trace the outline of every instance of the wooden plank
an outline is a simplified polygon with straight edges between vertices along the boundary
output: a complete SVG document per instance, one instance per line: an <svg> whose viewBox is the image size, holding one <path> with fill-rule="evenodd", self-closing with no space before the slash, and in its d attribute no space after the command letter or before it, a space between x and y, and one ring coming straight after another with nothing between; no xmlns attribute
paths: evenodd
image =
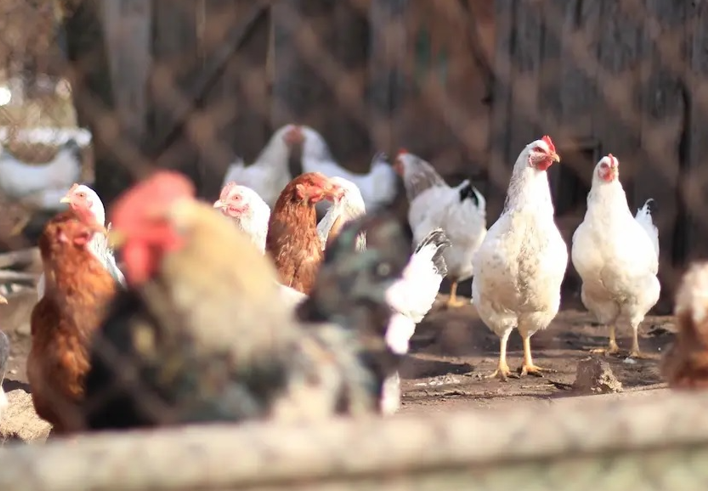
<svg viewBox="0 0 708 491"><path fill-rule="evenodd" d="M409 3L408 0L371 0L369 15L370 30L369 57L369 99L371 123L371 140L376 148L386 151L393 155L401 145L401 120L399 111L406 99L405 66L408 40L405 19L405 13Z"/></svg>
<svg viewBox="0 0 708 491"><path fill-rule="evenodd" d="M687 123L688 141L688 152L686 164L681 181L681 190L680 194L685 215L684 229L682 236L684 243L682 250L684 263L708 258L708 216L705 212L708 193L708 173L706 166L708 159L708 140L705 136L705 130L708 126L708 4L704 2L695 2L690 5L687 17L688 27L687 32L691 33L691 56L686 75L690 92Z"/></svg>
<svg viewBox="0 0 708 491"><path fill-rule="evenodd" d="M493 89L490 128L490 149L488 173L489 181L487 193L487 220L490 224L494 222L502 211L513 163L509 163L509 119L511 112L511 92L513 71L512 54L515 48L514 37L514 12L515 0L495 0L496 42L496 50L494 60L494 70L495 76Z"/></svg>
<svg viewBox="0 0 708 491"><path fill-rule="evenodd" d="M208 118L213 131L203 134L204 142L200 146L200 166L203 195L214 200L219 192L227 166L238 156L249 162L253 161L266 143L270 135L270 98L266 69L266 59L269 42L269 14L259 16L238 47L225 62L225 66L221 75L204 98L201 111ZM252 15L253 2L249 0L206 0L201 51L205 60L213 60L217 52L226 44L235 26Z"/></svg>
<svg viewBox="0 0 708 491"><path fill-rule="evenodd" d="M677 189L680 163L679 158L685 119L685 105L683 72L671 70L671 63L678 61L683 68L685 35L684 24L686 17L686 2L679 0L646 0L645 22L642 40L641 91L642 101L641 146L642 168L635 167L634 183L635 207L639 206L648 198L655 198L658 208L652 219L659 230L661 253L659 276L662 283L662 310L669 310L680 278L679 272L674 267L674 244L678 215Z"/></svg>
<svg viewBox="0 0 708 491"><path fill-rule="evenodd" d="M277 2L272 6L274 41L273 121L275 127L295 121L311 126L322 134L329 145L336 160L343 166L355 170L368 170L371 154L368 138L367 107L365 101L366 72L368 37L366 11L346 2L334 2L327 0L294 0L287 2Z"/></svg>

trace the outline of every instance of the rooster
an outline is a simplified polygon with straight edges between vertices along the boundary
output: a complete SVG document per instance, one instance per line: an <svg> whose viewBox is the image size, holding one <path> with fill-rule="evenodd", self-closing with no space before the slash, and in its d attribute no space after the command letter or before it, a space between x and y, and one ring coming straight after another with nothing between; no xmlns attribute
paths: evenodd
<svg viewBox="0 0 708 491"><path fill-rule="evenodd" d="M408 215L409 223L414 232L414 241L420 241L435 228L442 228L451 244L445 251L444 256L448 271L448 277L451 283L448 307L459 307L465 303L457 299L457 284L468 279L473 275L473 257L486 235L486 200L468 179L454 187L450 187L428 162L402 149L396 159L394 167L403 179L410 205Z"/></svg>
<svg viewBox="0 0 708 491"><path fill-rule="evenodd" d="M340 414L375 413L384 370L395 368L395 356L387 350L383 336L370 328L389 321L384 291L399 278L408 258L399 251L410 243L393 221L374 217L353 225L329 251L313 294L309 299L305 324L297 321L290 310L271 300L276 290L274 267L246 236L211 207L195 201L194 188L184 176L170 171L159 171L127 191L116 201L112 210L112 241L121 245L129 289L119 294L93 345L85 409L88 427L94 430L272 418L286 421L319 418ZM351 238L364 228L386 246L354 257L349 254Z"/></svg>
<svg viewBox="0 0 708 491"><path fill-rule="evenodd" d="M659 264L659 252L658 231L652 223L649 200L633 217L628 206L626 196L619 178L619 162L611 153L600 160L593 171L592 186L587 199L587 211L583 221L573 235L571 256L573 264L582 280L581 299L586 308L595 315L599 322L609 326L609 346L593 352L617 353L619 349L616 340L616 323L627 323L634 332L630 356L641 357L638 340L638 327L648 311L656 304L660 295L660 284L657 276Z"/></svg>
<svg viewBox="0 0 708 491"><path fill-rule="evenodd" d="M302 166L304 172L319 172L329 177L340 177L352 182L359 188L367 208L370 212L379 210L393 202L397 193L397 177L385 154L377 153L372 160L370 171L366 174L360 174L354 173L342 167L335 161L327 144L321 134L309 126L301 126L304 138L302 145Z"/></svg>
<svg viewBox="0 0 708 491"><path fill-rule="evenodd" d="M247 167L241 160L230 165L224 178L223 185L235 181L256 191L270 207L274 206L282 190L293 177L288 167L288 163L293 147L303 144L304 136L300 126L289 124L276 131L253 163Z"/></svg>
<svg viewBox="0 0 708 491"><path fill-rule="evenodd" d="M39 245L46 282L45 294L33 308L30 321L32 345L27 361L27 371L34 407L39 416L53 425L53 432L59 434L81 430L82 418L78 411L84 394L84 376L89 369L88 350L91 337L101 321L106 307L116 292L116 284L112 277L90 250L90 242L95 233L105 233L105 229L88 215L69 210L54 217L47 223L39 241Z"/></svg>
<svg viewBox="0 0 708 491"><path fill-rule="evenodd" d="M708 262L699 262L691 265L683 278L676 297L675 313L678 332L675 341L663 357L661 369L662 374L667 381L670 387L680 389L704 389L708 387Z"/></svg>
<svg viewBox="0 0 708 491"><path fill-rule="evenodd" d="M567 267L568 257L567 247L554 221L554 211L546 169L561 160L549 136L544 137L527 145L520 154L514 165L503 212L487 233L473 260L474 275L472 284L473 300L482 321L500 337L500 354L498 368L488 377L499 377L504 381L511 374L506 358L506 347L511 331L517 327L523 340L524 359L520 372L521 376L528 374L540 375L545 369L535 365L532 358L530 340L534 333L547 327L555 317L560 307L560 288Z"/></svg>
<svg viewBox="0 0 708 491"><path fill-rule="evenodd" d="M299 176L289 183L282 192L271 214L266 242L266 250L274 260L280 279L283 284L303 293L309 294L323 256L320 240L318 236L315 205L323 200L333 201L342 194L342 190L321 173L311 172Z"/></svg>
<svg viewBox="0 0 708 491"><path fill-rule="evenodd" d="M264 200L253 190L245 186L238 185L234 182L229 182L223 187L219 199L213 204L214 208L220 209L224 215L231 218L237 226L253 240L254 244L261 252L265 253L266 241L271 210Z"/></svg>

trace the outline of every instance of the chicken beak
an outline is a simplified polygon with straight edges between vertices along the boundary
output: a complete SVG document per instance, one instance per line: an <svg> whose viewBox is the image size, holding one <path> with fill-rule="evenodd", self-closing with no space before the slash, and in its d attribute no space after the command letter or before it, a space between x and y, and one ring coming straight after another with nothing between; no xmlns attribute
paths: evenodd
<svg viewBox="0 0 708 491"><path fill-rule="evenodd" d="M213 207L219 209L223 209L226 207L226 203L225 202L221 200L217 200L213 205Z"/></svg>
<svg viewBox="0 0 708 491"><path fill-rule="evenodd" d="M558 163L562 162L561 161L561 159L559 155L555 152L553 152L551 156L552 160Z"/></svg>
<svg viewBox="0 0 708 491"><path fill-rule="evenodd" d="M64 203L67 204L71 202L71 200L69 196L68 195L61 198L60 203Z"/></svg>
<svg viewBox="0 0 708 491"><path fill-rule="evenodd" d="M5 296L0 295L0 304L7 304L8 302L8 301Z"/></svg>
<svg viewBox="0 0 708 491"><path fill-rule="evenodd" d="M332 184L330 184L330 185L327 189L326 193L330 199L337 200L341 199L344 195L344 189L339 186Z"/></svg>
<svg viewBox="0 0 708 491"><path fill-rule="evenodd" d="M124 233L116 229L113 229L107 232L109 246L113 249L118 249L125 243L127 238Z"/></svg>

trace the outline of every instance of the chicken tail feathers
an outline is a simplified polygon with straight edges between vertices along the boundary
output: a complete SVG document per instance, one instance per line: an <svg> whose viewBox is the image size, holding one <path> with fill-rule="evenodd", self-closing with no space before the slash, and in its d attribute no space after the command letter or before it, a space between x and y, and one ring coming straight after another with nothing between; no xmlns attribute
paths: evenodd
<svg viewBox="0 0 708 491"><path fill-rule="evenodd" d="M405 159L403 180L409 202L411 202L421 193L431 187L446 187L447 185L443 179L433 167L432 165L421 158L412 154L406 153L398 156Z"/></svg>
<svg viewBox="0 0 708 491"><path fill-rule="evenodd" d="M447 266L442 253L452 244L449 240L442 229L439 228L431 231L427 236L423 238L417 246L414 255L423 254L425 250L431 253L431 259L436 273L443 277L447 276Z"/></svg>
<svg viewBox="0 0 708 491"><path fill-rule="evenodd" d="M659 244L658 229L653 222L652 214L656 209L655 199L649 197L641 208L639 208L635 216L635 220L639 223L648 235L650 239L658 257L660 251Z"/></svg>

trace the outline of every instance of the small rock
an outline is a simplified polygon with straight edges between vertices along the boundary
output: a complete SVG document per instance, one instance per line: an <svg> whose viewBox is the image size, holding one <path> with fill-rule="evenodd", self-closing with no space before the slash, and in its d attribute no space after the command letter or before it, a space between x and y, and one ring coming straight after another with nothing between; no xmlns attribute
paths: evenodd
<svg viewBox="0 0 708 491"><path fill-rule="evenodd" d="M598 358L591 357L587 359L581 360L578 364L575 381L573 385L574 390L581 393L613 393L622 391L622 384L614 375L610 366L607 362Z"/></svg>
<svg viewBox="0 0 708 491"><path fill-rule="evenodd" d="M17 370L16 369L12 369L8 372L12 375L16 375L17 374Z"/></svg>
<svg viewBox="0 0 708 491"><path fill-rule="evenodd" d="M43 442L47 437L51 429L51 425L45 421L39 418L34 409L30 394L21 389L17 389L7 393L9 405L3 413L0 423L0 448L6 443L21 441L19 442Z"/></svg>
<svg viewBox="0 0 708 491"><path fill-rule="evenodd" d="M623 362L623 363L628 364L635 364L638 362L635 359L631 358L626 358Z"/></svg>

